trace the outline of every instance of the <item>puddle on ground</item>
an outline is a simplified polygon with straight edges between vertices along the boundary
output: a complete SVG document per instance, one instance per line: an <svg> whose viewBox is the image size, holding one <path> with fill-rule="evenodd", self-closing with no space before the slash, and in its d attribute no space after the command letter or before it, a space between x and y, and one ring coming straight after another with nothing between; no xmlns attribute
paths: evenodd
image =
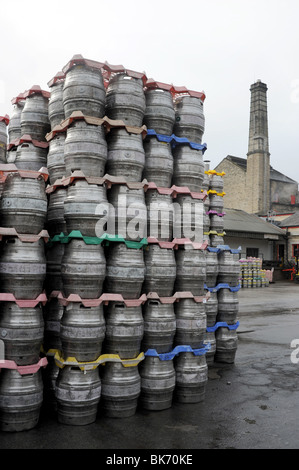
<svg viewBox="0 0 299 470"><path fill-rule="evenodd" d="M244 422L245 421L250 424L256 424L256 421L254 420L252 420L248 418L244 418Z"/></svg>
<svg viewBox="0 0 299 470"><path fill-rule="evenodd" d="M219 372L219 369L208 369L208 378L212 380L216 379L220 379L221 377L218 372Z"/></svg>

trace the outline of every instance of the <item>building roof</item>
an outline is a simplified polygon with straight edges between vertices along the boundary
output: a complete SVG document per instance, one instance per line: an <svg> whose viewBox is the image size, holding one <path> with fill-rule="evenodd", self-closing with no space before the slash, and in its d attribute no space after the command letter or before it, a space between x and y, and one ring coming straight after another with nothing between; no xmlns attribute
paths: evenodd
<svg viewBox="0 0 299 470"><path fill-rule="evenodd" d="M285 230L271 223L265 221L259 217L253 214L250 214L244 211L236 209L225 209L224 224L224 230L232 232L240 232L255 233L267 235L275 235L282 236L286 234Z"/></svg>
<svg viewBox="0 0 299 470"><path fill-rule="evenodd" d="M299 212L297 212L292 215L281 221L280 220L279 226L282 227L286 228L289 227L299 227Z"/></svg>
<svg viewBox="0 0 299 470"><path fill-rule="evenodd" d="M296 181L283 174L276 170L271 166L270 167L270 180L283 182L286 183L290 183L292 184L297 183ZM229 155L225 158L227 159L233 163L237 165L245 171L246 171L247 167L247 159L242 158Z"/></svg>
<svg viewBox="0 0 299 470"><path fill-rule="evenodd" d="M233 163L234 163L240 167L245 171L246 171L247 167L247 159L242 158L229 155L225 158L227 159Z"/></svg>

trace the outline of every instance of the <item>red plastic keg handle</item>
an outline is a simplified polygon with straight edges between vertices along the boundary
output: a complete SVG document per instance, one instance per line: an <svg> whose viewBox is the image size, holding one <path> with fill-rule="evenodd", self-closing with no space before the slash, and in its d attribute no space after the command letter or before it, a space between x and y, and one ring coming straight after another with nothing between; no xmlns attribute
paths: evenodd
<svg viewBox="0 0 299 470"><path fill-rule="evenodd" d="M8 115L7 114L4 116L0 116L0 122L4 121L7 127L9 125L10 119Z"/></svg>

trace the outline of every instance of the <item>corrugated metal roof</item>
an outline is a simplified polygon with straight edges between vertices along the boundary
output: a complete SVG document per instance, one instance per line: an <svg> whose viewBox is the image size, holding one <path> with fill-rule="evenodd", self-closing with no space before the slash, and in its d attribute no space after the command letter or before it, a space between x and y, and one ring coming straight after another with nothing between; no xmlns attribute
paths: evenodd
<svg viewBox="0 0 299 470"><path fill-rule="evenodd" d="M279 225L281 226L279 227L292 227L299 226L299 212L296 212L296 213L281 221Z"/></svg>
<svg viewBox="0 0 299 470"><path fill-rule="evenodd" d="M285 235L286 232L283 229L263 220L254 214L250 214L244 211L235 209L225 209L224 224L224 230L226 231L247 232L264 234L275 235Z"/></svg>
<svg viewBox="0 0 299 470"><path fill-rule="evenodd" d="M270 168L270 179L273 180L287 183L298 184L296 181L281 173L271 167Z"/></svg>

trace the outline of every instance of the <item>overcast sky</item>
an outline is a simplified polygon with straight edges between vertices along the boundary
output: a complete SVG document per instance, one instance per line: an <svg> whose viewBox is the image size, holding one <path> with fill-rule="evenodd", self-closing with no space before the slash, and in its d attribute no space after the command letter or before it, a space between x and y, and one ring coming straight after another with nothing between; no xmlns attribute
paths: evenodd
<svg viewBox="0 0 299 470"><path fill-rule="evenodd" d="M153 0L149 1L133 0L52 0L47 2L39 0L1 0L1 31L2 45L0 55L0 115L11 114L12 110L11 99L33 85L39 85L48 92L47 82L76 54L81 54L86 58L116 65L120 64L129 69L145 73L149 78L198 91L204 90L207 96L204 107L206 128L203 141L209 146L204 158L211 160L212 169L228 155L247 158L250 102L250 85L259 79L268 85L268 111L271 166L299 182L299 0Z"/></svg>

